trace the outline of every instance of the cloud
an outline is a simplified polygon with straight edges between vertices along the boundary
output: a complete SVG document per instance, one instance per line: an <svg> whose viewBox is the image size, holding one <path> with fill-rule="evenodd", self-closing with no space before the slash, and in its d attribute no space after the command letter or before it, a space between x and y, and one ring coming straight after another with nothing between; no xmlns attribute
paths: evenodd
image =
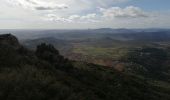
<svg viewBox="0 0 170 100"><path fill-rule="evenodd" d="M97 15L94 13L90 14L80 16L82 15L72 15L64 17L58 16L54 14L47 14L45 18L44 19L48 21L59 22L75 23L84 23L95 22L99 22L96 18Z"/></svg>
<svg viewBox="0 0 170 100"><path fill-rule="evenodd" d="M67 9L68 7L68 5L64 4L60 4L53 2L45 2L41 0L8 0L8 2L14 5L23 7L24 8L35 10L52 10L63 9Z"/></svg>
<svg viewBox="0 0 170 100"><path fill-rule="evenodd" d="M40 6L34 8L37 10L49 10L62 9L67 9L69 7L67 5L63 4L55 6L54 7L46 6Z"/></svg>
<svg viewBox="0 0 170 100"><path fill-rule="evenodd" d="M130 18L146 18L151 16L148 13L137 7L131 6L130 6L123 8L117 7L113 7L105 9L106 8L99 8L99 12L92 13L88 13L84 15L75 14L73 15L69 15L64 17L60 17L55 14L48 14L46 17L46 19L50 19L50 21L52 21L59 22L57 21L64 22L74 23L76 22L80 23L80 22L84 23L84 22L88 23L89 22L100 22L108 20L113 21L110 19L119 18L125 18L123 19Z"/></svg>
<svg viewBox="0 0 170 100"><path fill-rule="evenodd" d="M66 8L70 7L72 11L76 11L94 9L94 8L99 6L100 7L108 7L114 4L121 3L129 1L130 0L6 0L10 3L17 6L20 6L24 8L40 10L49 10L64 9L68 9Z"/></svg>
<svg viewBox="0 0 170 100"><path fill-rule="evenodd" d="M112 18L126 18L127 17L132 18L147 17L148 17L148 16L147 12L145 12L141 9L137 7L131 6L129 6L125 8L116 7L112 7L107 9L103 8L100 8L100 11L103 15L103 17Z"/></svg>
<svg viewBox="0 0 170 100"><path fill-rule="evenodd" d="M80 19L91 19L96 18L96 14L94 13L90 14L88 14L84 16L81 16Z"/></svg>
<svg viewBox="0 0 170 100"><path fill-rule="evenodd" d="M43 20L55 22L72 22L72 20L70 20L70 19L59 16L58 16L54 14L47 14L46 16L42 18Z"/></svg>
<svg viewBox="0 0 170 100"><path fill-rule="evenodd" d="M168 16L163 13L155 14L155 13L160 11L156 11L153 9L149 10L149 12L142 9L135 5L131 6L128 5L128 1L133 1L131 0L0 0L0 7L1 7L0 11L1 15L0 16L0 20L4 22L0 23L1 27L4 27L4 24L8 27L8 25L14 27L18 26L23 27L29 27L36 28L32 26L36 26L38 28L44 27L43 28L49 27L52 28L61 27L66 28L64 27L70 28L74 26L74 28L79 27L83 28L92 26L95 27L138 27L161 26L166 26L166 27L170 25L170 21L169 18L170 12L164 11L168 13ZM146 6L141 6L144 7Z"/></svg>

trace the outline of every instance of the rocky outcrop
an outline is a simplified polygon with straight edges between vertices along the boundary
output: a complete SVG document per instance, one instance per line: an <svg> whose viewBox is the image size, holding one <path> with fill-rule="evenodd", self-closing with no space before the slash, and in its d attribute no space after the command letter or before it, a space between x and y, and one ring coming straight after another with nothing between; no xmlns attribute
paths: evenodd
<svg viewBox="0 0 170 100"><path fill-rule="evenodd" d="M7 46L11 46L15 48L19 48L20 46L19 42L17 38L11 34L4 34L0 35L0 46L4 45Z"/></svg>

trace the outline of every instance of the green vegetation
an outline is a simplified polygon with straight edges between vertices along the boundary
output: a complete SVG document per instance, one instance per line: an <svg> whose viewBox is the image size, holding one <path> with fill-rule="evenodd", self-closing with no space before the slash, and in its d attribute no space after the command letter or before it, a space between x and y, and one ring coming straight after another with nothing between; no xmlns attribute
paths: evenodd
<svg viewBox="0 0 170 100"><path fill-rule="evenodd" d="M161 100L170 100L170 90L165 88L160 85L155 85L153 81L152 83L146 79L142 77L138 77L138 76L134 74L130 74L114 70L114 68L106 67L98 65L85 63L83 62L70 61L61 56L58 51L52 45L42 44L38 45L35 52L28 50L20 45L21 44L12 45L5 40L10 37L5 37L7 38L0 42L0 100ZM167 82L163 84L168 84Z"/></svg>
<svg viewBox="0 0 170 100"><path fill-rule="evenodd" d="M125 54L127 53L125 52L127 52L125 48L109 48L95 47L86 46L82 46L80 47L75 48L73 52L75 53L79 53L84 55L88 55L95 58L96 60L98 58L103 59L101 58L105 59L107 58L110 59L114 59L112 60L117 59L119 58Z"/></svg>
<svg viewBox="0 0 170 100"><path fill-rule="evenodd" d="M128 63L126 67L128 67L133 71L136 73L139 73L145 76L154 78L158 78L160 80L169 81L170 75L169 77L169 72L170 68L168 62L169 62L169 58L170 56L168 52L170 51L168 49L156 48L150 48L146 47L148 48L143 48L131 50L126 56L121 59L123 60L127 63ZM134 66L134 68L131 67Z"/></svg>
<svg viewBox="0 0 170 100"><path fill-rule="evenodd" d="M104 47L106 48L101 47L87 46L76 46L78 47L74 47L73 50L73 54L78 54L80 55L78 59L77 60L77 55L76 57L72 56L67 56L71 59L78 61L83 61L91 63L99 64L100 65L113 67L114 60L115 61L117 61L121 59L123 55L124 57L125 53L126 55L128 51L128 48L118 47L110 47L112 48Z"/></svg>

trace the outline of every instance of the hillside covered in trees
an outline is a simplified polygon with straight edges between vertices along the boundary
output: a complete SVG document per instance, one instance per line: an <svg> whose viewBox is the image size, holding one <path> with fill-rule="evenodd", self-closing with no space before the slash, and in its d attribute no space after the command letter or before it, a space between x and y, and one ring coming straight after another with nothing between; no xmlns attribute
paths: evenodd
<svg viewBox="0 0 170 100"><path fill-rule="evenodd" d="M141 74L140 75L126 72L120 72L111 67L101 66L84 62L72 61L60 55L59 51L55 49L53 45L43 43L37 46L35 51L29 50L21 45L18 41L16 37L10 34L6 34L4 35L0 35L0 100L170 100L170 87L167 81L167 87L163 87L160 85L155 84L151 82ZM155 55L164 51L157 50L153 50L156 52L150 53L143 53L144 56L137 57L142 54L138 52L147 52L152 49L147 50L143 49L140 51L136 51L129 53L126 58L122 59L122 61L127 62L136 66L140 65L144 66L147 71L155 73L153 74L158 74L157 70L166 70L157 68L161 63L160 67L163 64L162 59L167 59L165 53L160 53L163 55ZM152 70L151 62L149 61L147 62L143 60L146 58L151 59L148 57L156 57L152 60L157 63L155 63L156 69ZM159 61L155 58L161 59ZM154 56L148 56L149 54ZM133 68L129 66L129 68ZM159 77L155 79L159 79Z"/></svg>

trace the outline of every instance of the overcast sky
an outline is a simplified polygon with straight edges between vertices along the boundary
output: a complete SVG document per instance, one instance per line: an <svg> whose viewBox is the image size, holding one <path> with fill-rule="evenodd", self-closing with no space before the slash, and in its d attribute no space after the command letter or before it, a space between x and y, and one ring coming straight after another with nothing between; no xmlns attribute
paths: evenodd
<svg viewBox="0 0 170 100"><path fill-rule="evenodd" d="M170 28L170 0L0 0L0 29L75 29L96 28Z"/></svg>

